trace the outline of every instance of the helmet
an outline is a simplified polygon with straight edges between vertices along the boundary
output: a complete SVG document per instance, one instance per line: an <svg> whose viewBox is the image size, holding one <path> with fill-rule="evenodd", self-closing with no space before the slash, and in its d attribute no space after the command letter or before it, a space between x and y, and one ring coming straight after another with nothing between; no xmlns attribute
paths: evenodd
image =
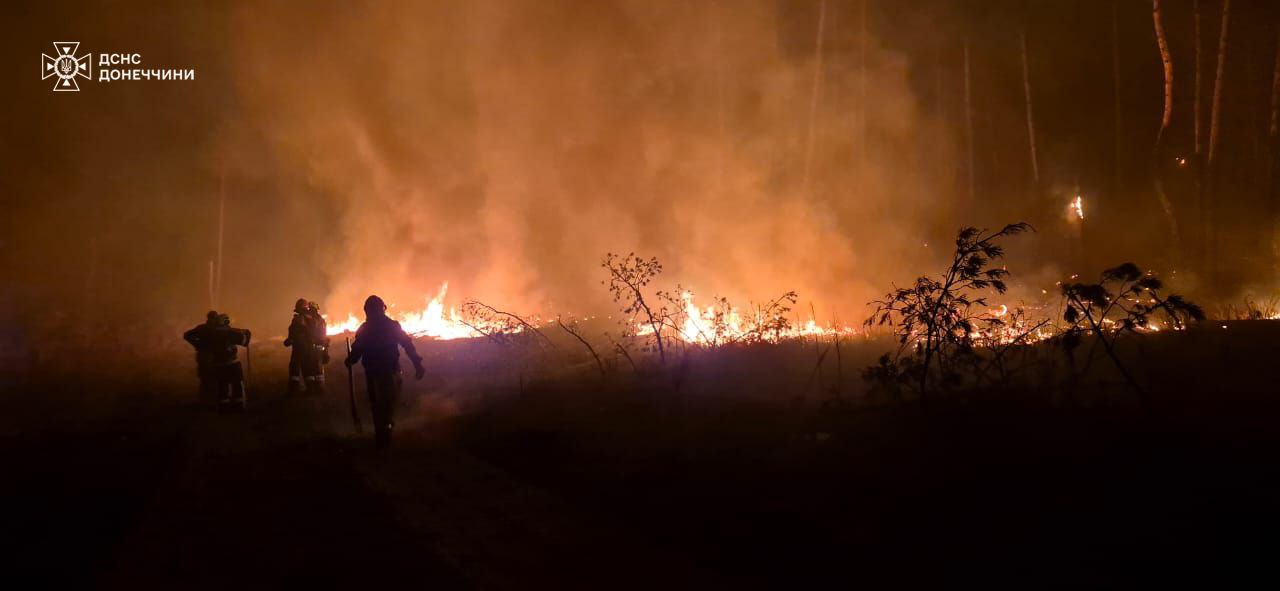
<svg viewBox="0 0 1280 591"><path fill-rule="evenodd" d="M370 295L364 303L363 309L367 316L379 316L384 315L387 309L387 306L383 300L377 295Z"/></svg>
<svg viewBox="0 0 1280 591"><path fill-rule="evenodd" d="M218 324L225 327L229 327L231 323L230 319L228 314L223 313L218 315Z"/></svg>
<svg viewBox="0 0 1280 591"><path fill-rule="evenodd" d="M294 312L297 313L304 313L307 309L308 303L305 298L300 298L295 301Z"/></svg>
<svg viewBox="0 0 1280 591"><path fill-rule="evenodd" d="M206 319L207 323L212 325L216 325L219 317L219 313L215 311L211 310L206 313Z"/></svg>
<svg viewBox="0 0 1280 591"><path fill-rule="evenodd" d="M320 310L318 303L314 301L307 302L307 310L315 314L318 314Z"/></svg>

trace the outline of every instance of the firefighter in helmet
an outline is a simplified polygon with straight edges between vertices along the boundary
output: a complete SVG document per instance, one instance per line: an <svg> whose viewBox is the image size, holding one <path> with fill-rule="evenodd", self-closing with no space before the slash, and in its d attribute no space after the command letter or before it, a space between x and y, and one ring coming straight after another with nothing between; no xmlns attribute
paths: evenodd
<svg viewBox="0 0 1280 591"><path fill-rule="evenodd" d="M218 402L219 410L244 410L246 403L246 396L243 369L237 357L237 346L249 347L251 335L249 330L232 328L229 315L209 311L206 322L184 333L184 339L196 349L199 374L201 378L202 391L207 395L211 392Z"/></svg>
<svg viewBox="0 0 1280 591"><path fill-rule="evenodd" d="M300 297L295 304L293 317L283 346L292 348L289 364L289 392L306 392L314 394L323 394L325 381L323 366L328 360L327 348L329 340L326 334L325 320L319 315L319 306Z"/></svg>
<svg viewBox="0 0 1280 591"><path fill-rule="evenodd" d="M197 375L199 379L199 400L201 404L214 404L218 399L217 386L217 381L213 367L212 352L208 347L201 347L198 343L201 336L219 325L219 314L211 309L206 316L206 323L184 333L184 339L195 347L196 353Z"/></svg>
<svg viewBox="0 0 1280 591"><path fill-rule="evenodd" d="M349 368L359 361L363 364L375 430L375 442L378 450L389 447L394 423L393 411L402 386L399 361L402 347L413 364L416 379L421 380L425 371L411 338L397 322L386 315L387 306L379 296L371 295L364 303L366 321L358 328L348 356L343 363Z"/></svg>
<svg viewBox="0 0 1280 591"><path fill-rule="evenodd" d="M330 344L330 339L327 333L327 322L320 312L320 308L317 302L311 300L308 304L308 311L311 323L310 326L312 339L321 367L321 377L320 382L323 383L323 366L326 366L330 360L328 349Z"/></svg>

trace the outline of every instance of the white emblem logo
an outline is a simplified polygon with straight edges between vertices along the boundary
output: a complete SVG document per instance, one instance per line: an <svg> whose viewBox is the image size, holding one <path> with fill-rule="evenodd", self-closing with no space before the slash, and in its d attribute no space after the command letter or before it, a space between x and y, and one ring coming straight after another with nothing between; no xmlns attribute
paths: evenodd
<svg viewBox="0 0 1280 591"><path fill-rule="evenodd" d="M82 57L75 56L80 42L54 42L55 52L54 56L42 54L42 79L47 79L56 75L54 91L67 91L72 92L80 90L76 80L77 76L92 80L92 54L87 54Z"/></svg>

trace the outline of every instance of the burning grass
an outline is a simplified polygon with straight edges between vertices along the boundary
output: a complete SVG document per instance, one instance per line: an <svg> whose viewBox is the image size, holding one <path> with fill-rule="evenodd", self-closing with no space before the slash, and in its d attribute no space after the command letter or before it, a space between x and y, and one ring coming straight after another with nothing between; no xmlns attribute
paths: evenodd
<svg viewBox="0 0 1280 591"><path fill-rule="evenodd" d="M667 379L679 390L701 366L740 350L784 351L812 350L809 362L790 354L784 357L810 368L791 375L803 384L802 396L816 390L837 397L860 390L877 399L924 400L934 396L950 397L981 390L1035 388L1074 392L1086 375L1098 375L1095 358L1109 359L1110 371L1143 399L1151 378L1135 374L1123 348L1142 347L1142 336L1185 330L1205 316L1198 306L1169 293L1153 272L1128 263L1104 271L1096 283L1081 282L1076 274L1058 283L1056 295L1045 289L1037 302L1012 301L1007 292L1013 274L1000 261L1004 254L1003 240L1034 229L1020 222L993 231L965 228L958 234L951 263L937 276L921 276L910 287L896 288L872 305L871 315L860 329L834 322L820 325L811 306L807 319L796 309L799 297L794 291L741 307L720 296L699 305L693 290L680 285L661 287L663 265L654 257L608 254L601 260L605 286L621 313L608 318L522 316L473 299L456 306L447 304L447 283L420 310L390 311L411 335L431 341L485 340L499 352L486 356L489 378L514 382L522 392L528 383L553 375L597 374L602 381L622 373ZM1245 308L1221 311L1222 318L1279 318L1274 301L1260 305L1249 299ZM896 342L876 363L869 363L867 342L882 344ZM330 335L356 329L358 319L350 316L329 326ZM1074 213L1083 214L1081 198L1071 203ZM860 377L865 388L852 384Z"/></svg>

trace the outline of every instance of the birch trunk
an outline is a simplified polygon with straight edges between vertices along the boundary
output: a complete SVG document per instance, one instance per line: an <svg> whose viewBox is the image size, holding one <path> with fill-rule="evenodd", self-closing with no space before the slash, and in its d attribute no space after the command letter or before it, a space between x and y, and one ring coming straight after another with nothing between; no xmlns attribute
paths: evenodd
<svg viewBox="0 0 1280 591"><path fill-rule="evenodd" d="M716 161L716 174L714 182L714 190L717 196L723 193L723 183L725 163L725 153L727 148L725 114L725 96L723 32L723 18L719 1L712 3L714 40L713 47L713 55L716 106L717 144Z"/></svg>
<svg viewBox="0 0 1280 591"><path fill-rule="evenodd" d="M221 291L223 268L223 252L225 220L225 172L220 173L219 192L219 204L218 227L216 262L215 274L213 278L212 295L211 299L215 302L215 310Z"/></svg>
<svg viewBox="0 0 1280 591"><path fill-rule="evenodd" d="M1280 173L1276 167L1277 152L1280 152L1280 25L1276 27L1276 50L1273 65L1273 72L1270 96L1270 118L1268 132L1268 169L1269 201L1271 209L1272 237L1272 248L1276 263L1276 276L1280 280Z"/></svg>
<svg viewBox="0 0 1280 591"><path fill-rule="evenodd" d="M1193 0L1194 24L1194 82L1195 86L1193 98L1194 124L1194 153L1198 156L1202 153L1202 104L1201 98L1202 94L1202 38L1200 0Z"/></svg>
<svg viewBox="0 0 1280 591"><path fill-rule="evenodd" d="M1039 195L1040 180L1035 129L1034 122L1031 83L1029 77L1029 66L1026 31L1025 26L1020 32L1021 61L1026 115L1026 122L1029 145L1029 154L1035 195Z"/></svg>
<svg viewBox="0 0 1280 591"><path fill-rule="evenodd" d="M859 54L857 132L858 136L857 169L859 194L864 196L866 187L865 177L867 168L866 163L867 157L870 152L868 148L868 82L867 73L868 51L868 4L871 0L862 0L860 4L859 27Z"/></svg>
<svg viewBox="0 0 1280 591"><path fill-rule="evenodd" d="M1174 209L1164 189L1161 174L1161 151L1164 136L1171 123L1173 90L1173 64L1162 21L1160 0L1153 0L1153 22L1159 51L1163 67L1164 87L1164 96L1162 116L1153 151L1153 177L1156 194L1160 205L1165 215L1175 253L1180 247L1180 239L1177 221Z"/></svg>
<svg viewBox="0 0 1280 591"><path fill-rule="evenodd" d="M1221 103L1224 79L1230 15L1231 0L1224 0L1217 57L1215 78L1210 117L1210 130L1208 152L1208 162L1211 167L1215 161L1215 156L1219 138Z"/></svg>
<svg viewBox="0 0 1280 591"><path fill-rule="evenodd" d="M821 85L823 74L824 58L823 53L826 10L826 0L820 0L815 49L815 65L808 120L808 127L802 184L802 190L806 195L810 192L815 136L816 119L821 91Z"/></svg>
<svg viewBox="0 0 1280 591"><path fill-rule="evenodd" d="M1120 44L1118 9L1118 0L1113 0L1112 7L1112 62L1114 117L1114 135L1113 192L1119 194L1122 181L1122 169L1121 160L1123 152L1123 119L1121 101L1121 69L1119 43Z"/></svg>
<svg viewBox="0 0 1280 591"><path fill-rule="evenodd" d="M1205 185L1205 172L1206 168L1204 156L1202 134L1202 92L1203 88L1202 75L1203 64L1202 53L1202 42L1201 9L1200 0L1193 0L1194 26L1194 68L1195 84L1193 101L1194 129L1194 167L1195 211L1199 226L1200 252L1200 266L1204 267L1207 263L1208 249L1208 234L1209 228L1207 220Z"/></svg>
<svg viewBox="0 0 1280 591"><path fill-rule="evenodd" d="M1214 86L1211 107L1205 176L1206 211L1204 215L1206 226L1206 256L1210 275L1216 274L1217 236L1216 220L1217 216L1216 198L1214 189L1216 154L1220 132L1221 101L1225 72L1225 63L1228 39L1231 0L1224 0L1220 29Z"/></svg>
<svg viewBox="0 0 1280 591"><path fill-rule="evenodd" d="M966 207L973 207L976 202L976 182L973 115L970 48L969 39L965 38L963 48L963 72L964 78L963 85L964 95L966 150L967 160L967 200Z"/></svg>

